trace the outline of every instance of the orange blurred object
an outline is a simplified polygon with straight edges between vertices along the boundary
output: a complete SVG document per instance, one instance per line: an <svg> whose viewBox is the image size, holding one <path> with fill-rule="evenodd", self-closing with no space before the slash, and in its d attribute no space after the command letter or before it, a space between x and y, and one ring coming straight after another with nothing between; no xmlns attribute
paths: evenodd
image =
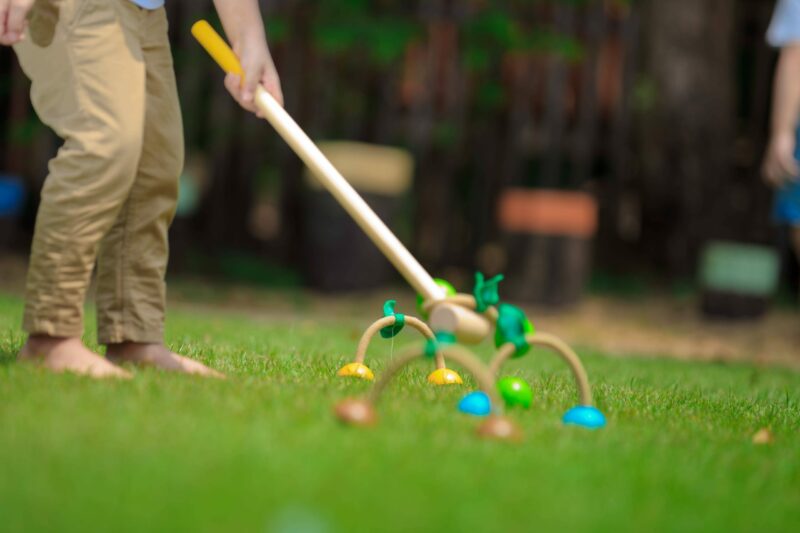
<svg viewBox="0 0 800 533"><path fill-rule="evenodd" d="M593 236L597 228L597 204L593 197L587 193L540 189L510 188L501 195L499 209L500 226L504 231L580 237L587 238Z"/></svg>

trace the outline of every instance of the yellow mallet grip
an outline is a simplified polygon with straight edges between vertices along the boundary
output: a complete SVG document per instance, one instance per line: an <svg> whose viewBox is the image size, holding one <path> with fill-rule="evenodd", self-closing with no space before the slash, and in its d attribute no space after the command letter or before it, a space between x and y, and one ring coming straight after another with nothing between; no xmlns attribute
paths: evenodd
<svg viewBox="0 0 800 533"><path fill-rule="evenodd" d="M193 24L191 30L192 34L196 39L226 73L233 73L241 76L243 73L241 65L233 51L219 34L213 28L206 20L200 20Z"/></svg>

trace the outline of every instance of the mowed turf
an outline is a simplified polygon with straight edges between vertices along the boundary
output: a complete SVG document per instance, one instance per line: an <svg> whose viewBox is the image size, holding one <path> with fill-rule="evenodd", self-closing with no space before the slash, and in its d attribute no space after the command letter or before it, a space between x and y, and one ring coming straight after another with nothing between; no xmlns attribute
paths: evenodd
<svg viewBox="0 0 800 533"><path fill-rule="evenodd" d="M567 369L548 353L536 352L507 366L504 373L521 376L532 384L535 396L532 410L511 412L527 437L518 445L478 440L474 431L478 421L456 411L456 402L471 386L435 389L424 381L430 367L423 364L407 369L389 390L379 408L380 425L369 430L341 427L331 415L331 406L341 398L366 392L369 384L334 377L336 369L350 358L365 317L308 315L267 318L236 312L181 306L168 316L168 344L229 374L225 382L139 370L130 382L99 382L68 375L53 375L13 361L23 338L18 328L23 303L16 297L0 296L0 531L342 531L800 531L800 373L783 369L651 359L619 359L579 347L595 388L596 403L607 416L609 426L596 432L561 425L560 416L577 401ZM392 343L377 339L368 362L379 375L392 350L417 339L408 333ZM750 437L761 427L772 428L774 443L755 446Z"/></svg>

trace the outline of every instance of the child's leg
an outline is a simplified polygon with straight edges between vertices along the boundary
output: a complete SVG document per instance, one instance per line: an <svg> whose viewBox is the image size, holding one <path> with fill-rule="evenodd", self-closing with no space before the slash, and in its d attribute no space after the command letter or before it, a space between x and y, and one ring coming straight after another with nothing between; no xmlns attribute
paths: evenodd
<svg viewBox="0 0 800 533"><path fill-rule="evenodd" d="M98 368L119 370L81 346L79 339L83 332L83 304L98 245L115 221L133 183L141 152L145 102L144 90L145 72L135 40L117 18L115 2L97 2L88 10L69 9L75 2L64 2L52 43L46 46L28 39L15 47L21 66L32 82L31 97L39 118L65 140L64 144L50 164L50 171L43 188L32 248L26 291L24 328L32 336L20 356L38 356L54 368L96 374Z"/></svg>
<svg viewBox="0 0 800 533"><path fill-rule="evenodd" d="M162 343L165 308L165 286L164 279L168 258L168 230L176 208L179 178L183 165L183 137L182 122L167 32L166 18L163 9L152 11L142 10L131 2L126 2L125 11L146 31L142 38L143 61L146 73L144 134L142 151L128 198L113 227L102 241L98 256L97 286L98 338L101 344L126 342ZM160 39L146 38L159 33Z"/></svg>
<svg viewBox="0 0 800 533"><path fill-rule="evenodd" d="M98 339L108 346L107 356L112 360L139 363L177 371L201 374L218 374L201 364L174 354L163 345L165 305L165 275L168 257L168 229L174 215L177 201L179 177L183 166L183 129L171 53L168 40L166 15L163 9L153 11L141 10L130 2L125 2L125 9L142 29L142 47L146 73L146 103L143 147L136 177L125 205L111 230L102 242L98 258Z"/></svg>

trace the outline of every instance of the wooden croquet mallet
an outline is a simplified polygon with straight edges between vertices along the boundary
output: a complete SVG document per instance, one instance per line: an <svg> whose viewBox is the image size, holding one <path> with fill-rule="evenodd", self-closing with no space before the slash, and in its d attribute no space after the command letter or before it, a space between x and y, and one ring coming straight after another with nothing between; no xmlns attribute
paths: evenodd
<svg viewBox="0 0 800 533"><path fill-rule="evenodd" d="M336 199L413 288L428 301L436 302L445 298L444 291L332 164L285 110L260 84L255 92L255 104L263 115L323 185ZM459 338L469 342L484 338L490 332L490 326L481 316L465 308L447 303L441 303L431 314L432 326L436 329L436 315L447 315L447 328ZM243 70L235 53L206 20L200 20L191 27L193 35L225 72L243 76Z"/></svg>

